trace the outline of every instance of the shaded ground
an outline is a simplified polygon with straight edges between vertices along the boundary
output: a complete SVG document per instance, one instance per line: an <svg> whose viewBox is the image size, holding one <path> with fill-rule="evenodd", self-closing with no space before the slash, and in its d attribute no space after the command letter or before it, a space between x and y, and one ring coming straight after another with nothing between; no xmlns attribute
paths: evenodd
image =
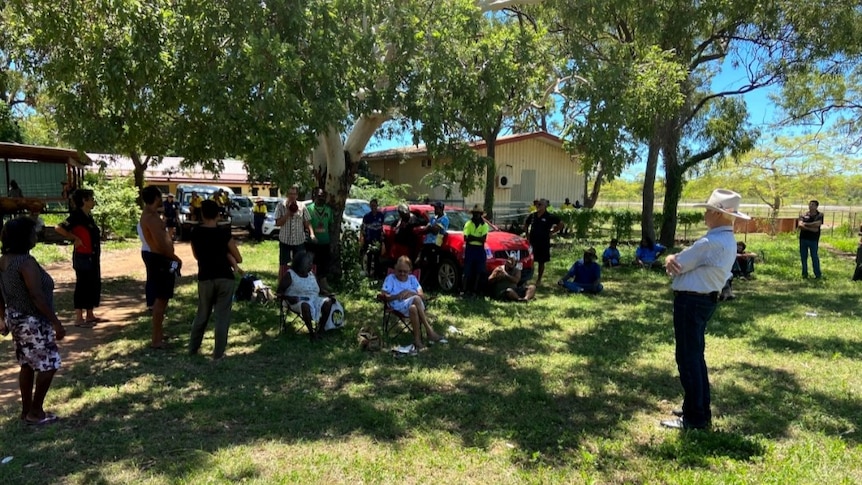
<svg viewBox="0 0 862 485"><path fill-rule="evenodd" d="M56 287L55 296L58 314L67 331L66 337L59 343L63 364L55 379L63 379L64 368L87 358L93 348L108 340L123 326L133 323L146 312L143 290L145 272L139 249L106 252L101 259L103 285L110 282L110 291L103 291L101 305L96 311L96 315L109 320L91 329L78 328L73 325L75 319L71 296L74 290L75 275L70 262L55 263L44 267L54 279ZM15 364L14 349L9 335L0 340L0 408L19 403L18 378L19 366ZM175 249L183 261L183 275L193 275L197 273L197 266L188 243L178 243Z"/></svg>

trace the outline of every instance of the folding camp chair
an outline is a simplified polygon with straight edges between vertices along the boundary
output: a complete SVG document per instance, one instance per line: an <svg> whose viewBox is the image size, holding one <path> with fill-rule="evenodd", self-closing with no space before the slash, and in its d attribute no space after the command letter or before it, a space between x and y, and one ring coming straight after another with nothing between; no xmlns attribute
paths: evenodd
<svg viewBox="0 0 862 485"><path fill-rule="evenodd" d="M289 329L294 333L298 333L301 329L306 328L305 323L302 318L301 314L291 309L287 296L279 295L280 309L280 322L279 335L285 332ZM322 331L327 331L340 328L344 325L344 308L340 301L333 299L329 316L325 325ZM293 315L292 319L289 318Z"/></svg>
<svg viewBox="0 0 862 485"><path fill-rule="evenodd" d="M383 310L381 329L381 336L384 340L388 340L405 332L412 334L413 330L410 320L409 315L398 311L391 307L383 291L377 294L377 300L381 302ZM417 278L417 280L421 280L421 269L414 269L411 274ZM425 302L427 311L428 304L433 299L426 296ZM394 269L390 267L386 275L394 274Z"/></svg>

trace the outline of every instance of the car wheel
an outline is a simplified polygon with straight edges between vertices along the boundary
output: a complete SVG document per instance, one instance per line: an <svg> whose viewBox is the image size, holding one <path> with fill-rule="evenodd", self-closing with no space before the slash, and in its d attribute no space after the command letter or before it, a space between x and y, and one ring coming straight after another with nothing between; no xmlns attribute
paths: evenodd
<svg viewBox="0 0 862 485"><path fill-rule="evenodd" d="M441 261L437 269L437 275L436 282L438 287L441 291L449 293L457 291L460 287L461 272L456 261L451 258L444 258Z"/></svg>

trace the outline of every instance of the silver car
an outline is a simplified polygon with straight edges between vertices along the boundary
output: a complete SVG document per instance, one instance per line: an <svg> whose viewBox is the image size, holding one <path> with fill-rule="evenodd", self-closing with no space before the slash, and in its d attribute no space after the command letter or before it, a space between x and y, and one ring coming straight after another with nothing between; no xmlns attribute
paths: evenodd
<svg viewBox="0 0 862 485"><path fill-rule="evenodd" d="M231 202L230 209L231 226L239 228L252 230L253 226L253 213L252 211L253 203L249 197L243 196L231 196L230 199Z"/></svg>

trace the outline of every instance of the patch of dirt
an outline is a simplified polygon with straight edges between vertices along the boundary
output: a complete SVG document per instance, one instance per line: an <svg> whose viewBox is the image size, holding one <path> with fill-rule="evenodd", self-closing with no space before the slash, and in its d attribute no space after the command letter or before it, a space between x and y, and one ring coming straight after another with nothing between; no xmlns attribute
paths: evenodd
<svg viewBox="0 0 862 485"><path fill-rule="evenodd" d="M102 291L101 306L95 309L95 315L109 320L91 329L74 327L75 314L70 302L75 284L75 274L70 261L56 263L45 266L46 270L55 280L55 300L60 300L64 294L70 295L60 301L69 301L65 308L57 308L57 313L67 332L66 337L58 343L62 359L62 366L55 376L55 381L63 378L64 369L87 358L93 348L107 341L125 325L132 322L144 314L146 310L144 295L145 269L138 249L105 252L101 258L102 284L115 280L133 280L128 284L113 285L111 294ZM14 346L9 335L0 339L0 407L5 409L13 405L16 415L20 404L18 384L19 367L14 356ZM176 243L175 250L182 260L184 276L197 274L197 265L188 243ZM51 397L49 393L48 400L50 406Z"/></svg>

